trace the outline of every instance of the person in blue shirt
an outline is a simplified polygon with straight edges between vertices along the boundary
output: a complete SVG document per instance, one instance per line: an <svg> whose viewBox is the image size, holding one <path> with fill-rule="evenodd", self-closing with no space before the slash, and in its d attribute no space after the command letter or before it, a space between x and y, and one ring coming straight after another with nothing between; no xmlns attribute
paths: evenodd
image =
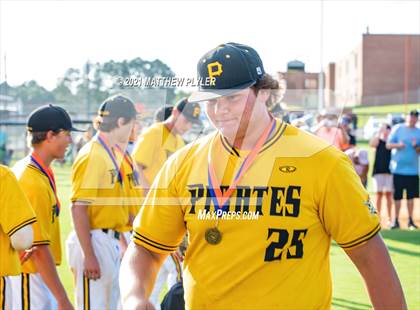
<svg viewBox="0 0 420 310"><path fill-rule="evenodd" d="M7 165L7 135L3 128L0 128L0 164Z"/></svg>
<svg viewBox="0 0 420 310"><path fill-rule="evenodd" d="M392 150L391 155L390 170L393 175L394 191L393 195L395 206L395 219L391 229L395 229L400 227L398 219L404 190L406 191L407 206L409 217L409 221L408 225L409 229L415 229L419 228L415 224L413 218L414 199L419 197L419 166L418 157L420 153L420 128L416 127L419 114L418 110L413 110L407 115L405 123L395 126L392 130L387 142L387 148Z"/></svg>

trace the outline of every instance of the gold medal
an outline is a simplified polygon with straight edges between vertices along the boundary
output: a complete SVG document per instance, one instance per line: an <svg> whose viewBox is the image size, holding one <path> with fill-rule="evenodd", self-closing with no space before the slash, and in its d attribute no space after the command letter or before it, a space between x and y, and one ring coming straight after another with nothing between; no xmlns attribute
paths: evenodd
<svg viewBox="0 0 420 310"><path fill-rule="evenodd" d="M218 227L214 227L206 230L205 234L205 238L208 243L213 245L217 245L221 241L222 237L222 233L216 228Z"/></svg>

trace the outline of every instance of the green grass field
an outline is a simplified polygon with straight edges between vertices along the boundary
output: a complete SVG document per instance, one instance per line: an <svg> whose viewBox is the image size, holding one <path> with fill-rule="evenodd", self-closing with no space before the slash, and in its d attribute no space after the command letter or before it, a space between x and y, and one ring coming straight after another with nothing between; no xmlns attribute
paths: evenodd
<svg viewBox="0 0 420 310"><path fill-rule="evenodd" d="M405 293L409 309L420 309L420 231L387 231L385 230L381 233L385 240L398 273ZM371 309L370 303L361 278L354 266L341 248L333 244L331 251L331 266L333 281L333 309ZM70 185L70 167L64 167L54 166L62 207L60 223L61 222L63 250L64 251L64 243L71 229L71 217L69 207ZM70 297L73 301L73 280L64 255L62 264L59 268L59 272Z"/></svg>
<svg viewBox="0 0 420 310"><path fill-rule="evenodd" d="M415 104L406 104L408 105L400 104L395 105L373 106L360 106L352 108L352 112L358 115L358 127L363 128L370 116L377 116L385 119L388 113L400 113L405 114L414 109L420 110L420 102Z"/></svg>
<svg viewBox="0 0 420 310"><path fill-rule="evenodd" d="M400 104L393 105L373 106L359 106L352 109L353 113L360 114L377 114L398 113L406 113L414 109L420 109L420 103L414 103L410 104L406 104L408 105Z"/></svg>

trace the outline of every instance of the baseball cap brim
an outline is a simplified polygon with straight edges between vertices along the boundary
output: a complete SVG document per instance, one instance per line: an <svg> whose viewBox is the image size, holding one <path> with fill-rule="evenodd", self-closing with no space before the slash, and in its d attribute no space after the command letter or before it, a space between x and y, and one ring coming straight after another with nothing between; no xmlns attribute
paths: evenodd
<svg viewBox="0 0 420 310"><path fill-rule="evenodd" d="M251 82L244 84L234 88L224 89L208 89L202 90L192 93L188 99L188 102L195 103L203 101L206 101L219 98L224 96L228 96L245 89L255 84L256 83L255 81L251 81Z"/></svg>

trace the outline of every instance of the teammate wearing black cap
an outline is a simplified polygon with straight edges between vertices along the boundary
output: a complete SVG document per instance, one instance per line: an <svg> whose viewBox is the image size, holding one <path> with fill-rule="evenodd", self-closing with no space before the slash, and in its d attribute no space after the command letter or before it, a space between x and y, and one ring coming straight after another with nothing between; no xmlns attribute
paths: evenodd
<svg viewBox="0 0 420 310"><path fill-rule="evenodd" d="M198 62L199 78L215 78L212 85L203 85L198 93L191 95L189 101L206 100L206 112L216 131L179 151L167 161L156 179L134 224L133 242L128 248L121 267L121 286L123 307L129 309L147 309L150 305L147 301L157 270L167 255L176 249L187 230L189 238L189 246L186 253L184 279L186 307L194 309L330 309L332 290L329 265L329 251L332 238L343 248L358 268L366 283L374 308L406 309L402 289L384 244L378 232L380 228L379 220L364 188L345 154L314 136L272 117L267 107L275 102L279 84L265 73L261 59L253 48L242 44L228 43L219 46L204 55Z"/></svg>
<svg viewBox="0 0 420 310"><path fill-rule="evenodd" d="M188 103L187 98L183 98L177 102L170 115L164 122L158 122L149 127L138 137L138 141L133 151L133 156L137 163L143 177L143 186L146 192L160 169L171 154L185 145L184 141L181 136L190 130L193 123L201 125L200 115L201 111L200 106L196 103Z"/></svg>
<svg viewBox="0 0 420 310"><path fill-rule="evenodd" d="M124 96L117 95L106 99L99 108L97 117L95 121L95 127L98 131L97 135L79 151L72 169L72 178L71 209L75 232L71 233L66 242L68 262L75 276L75 299L76 307L80 309L117 309L119 297L118 279L120 260L120 237L129 224L130 207L128 201L129 191L135 191L137 175L134 162L126 152L129 136L136 120L136 112L133 102Z"/></svg>
<svg viewBox="0 0 420 310"><path fill-rule="evenodd" d="M22 265L22 274L12 278L13 309L71 309L72 306L57 273L56 266L60 265L62 258L59 216L61 207L58 197L55 179L50 165L53 160L63 158L69 145L72 141L70 132L78 129L73 128L71 119L66 111L58 106L49 105L40 107L31 113L27 123L28 135L33 151L25 158L17 163L13 168L20 185L27 196L37 216L37 222L33 224L34 236L33 247L33 254L29 260Z"/></svg>

